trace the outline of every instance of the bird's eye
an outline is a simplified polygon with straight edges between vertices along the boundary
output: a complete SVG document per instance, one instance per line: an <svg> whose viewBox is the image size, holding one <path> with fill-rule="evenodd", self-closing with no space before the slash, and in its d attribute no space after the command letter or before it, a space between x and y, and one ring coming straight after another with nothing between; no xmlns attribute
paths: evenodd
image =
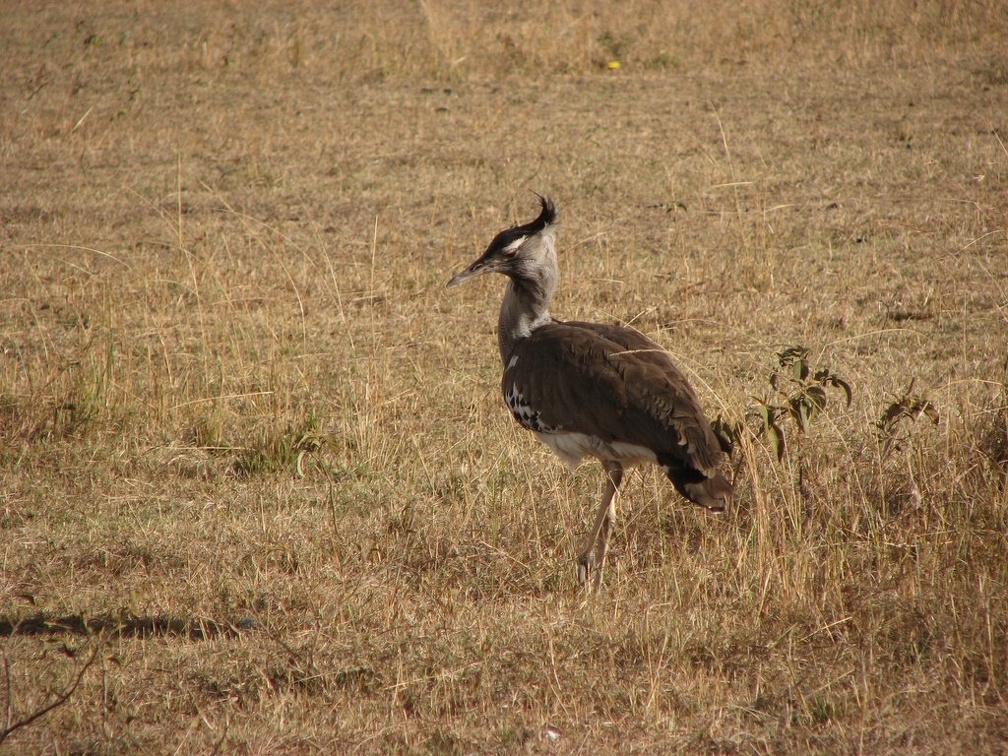
<svg viewBox="0 0 1008 756"><path fill-rule="evenodd" d="M509 259L514 257L524 241L525 241L525 237L521 237L511 242L501 250L501 255L505 258Z"/></svg>

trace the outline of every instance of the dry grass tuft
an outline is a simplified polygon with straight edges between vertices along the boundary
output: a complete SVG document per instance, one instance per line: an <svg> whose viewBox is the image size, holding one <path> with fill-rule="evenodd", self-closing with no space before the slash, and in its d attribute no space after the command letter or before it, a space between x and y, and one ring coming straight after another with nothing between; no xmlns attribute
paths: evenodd
<svg viewBox="0 0 1008 756"><path fill-rule="evenodd" d="M150 3L8 8L0 43L11 60L0 87L0 483L3 748L13 752L503 752L932 753L1005 751L1008 665L1008 269L1006 15L998 3L728 4L517 5L506 11L428 0L411 6L194 5L182 13ZM631 322L671 349L709 407L736 430L736 507L720 518L684 506L654 470L635 471L624 487L607 591L589 601L575 590L572 558L597 495L598 470L570 474L508 420L499 397L492 323L500 291L492 281L446 294L443 283L505 224L528 215L532 189L553 195L562 210L560 316ZM770 378L792 344L814 369L796 382ZM759 424L774 406L778 445Z"/></svg>

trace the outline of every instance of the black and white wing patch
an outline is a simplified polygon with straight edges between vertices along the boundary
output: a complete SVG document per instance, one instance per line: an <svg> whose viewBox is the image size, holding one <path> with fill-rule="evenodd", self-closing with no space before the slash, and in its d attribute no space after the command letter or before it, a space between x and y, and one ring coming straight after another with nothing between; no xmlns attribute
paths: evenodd
<svg viewBox="0 0 1008 756"><path fill-rule="evenodd" d="M507 405L513 417L520 425L528 430L541 433L555 432L560 429L545 424L542 420L540 411L536 410L522 393L515 381L507 381L507 373L505 373L504 398ZM509 367L513 367L518 358L513 357Z"/></svg>

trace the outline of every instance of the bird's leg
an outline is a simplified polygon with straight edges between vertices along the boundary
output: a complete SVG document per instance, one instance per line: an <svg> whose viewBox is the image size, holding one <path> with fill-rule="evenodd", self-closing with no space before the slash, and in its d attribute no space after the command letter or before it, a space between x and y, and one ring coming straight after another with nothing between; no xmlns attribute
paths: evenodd
<svg viewBox="0 0 1008 756"><path fill-rule="evenodd" d="M616 502L615 497L622 480L623 470L619 464L606 467L606 493L608 501L605 507L605 515L595 548L596 571L593 582L596 590L601 587L603 570L608 549L609 540L614 526L616 515Z"/></svg>
<svg viewBox="0 0 1008 756"><path fill-rule="evenodd" d="M593 528L581 552L577 558L577 572L579 584L584 585L587 581L589 573L594 568L593 587L599 590L602 580L602 572L616 513L614 498L622 479L623 473L622 465L615 462L605 462L605 484Z"/></svg>

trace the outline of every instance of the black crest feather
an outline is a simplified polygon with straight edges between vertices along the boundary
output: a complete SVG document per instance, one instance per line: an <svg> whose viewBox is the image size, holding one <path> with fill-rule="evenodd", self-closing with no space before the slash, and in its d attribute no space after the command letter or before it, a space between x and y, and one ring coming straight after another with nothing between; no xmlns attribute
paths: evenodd
<svg viewBox="0 0 1008 756"><path fill-rule="evenodd" d="M491 242L484 254L490 255L506 247L517 239L533 235L542 231L548 226L556 222L557 212L554 203L548 198L536 194L540 201L542 209L538 217L529 223L504 230L497 234Z"/></svg>
<svg viewBox="0 0 1008 756"><path fill-rule="evenodd" d="M557 212L554 204L552 200L536 193L541 203L541 211L539 216L533 221L516 229L529 234L541 231L548 226L556 222Z"/></svg>

